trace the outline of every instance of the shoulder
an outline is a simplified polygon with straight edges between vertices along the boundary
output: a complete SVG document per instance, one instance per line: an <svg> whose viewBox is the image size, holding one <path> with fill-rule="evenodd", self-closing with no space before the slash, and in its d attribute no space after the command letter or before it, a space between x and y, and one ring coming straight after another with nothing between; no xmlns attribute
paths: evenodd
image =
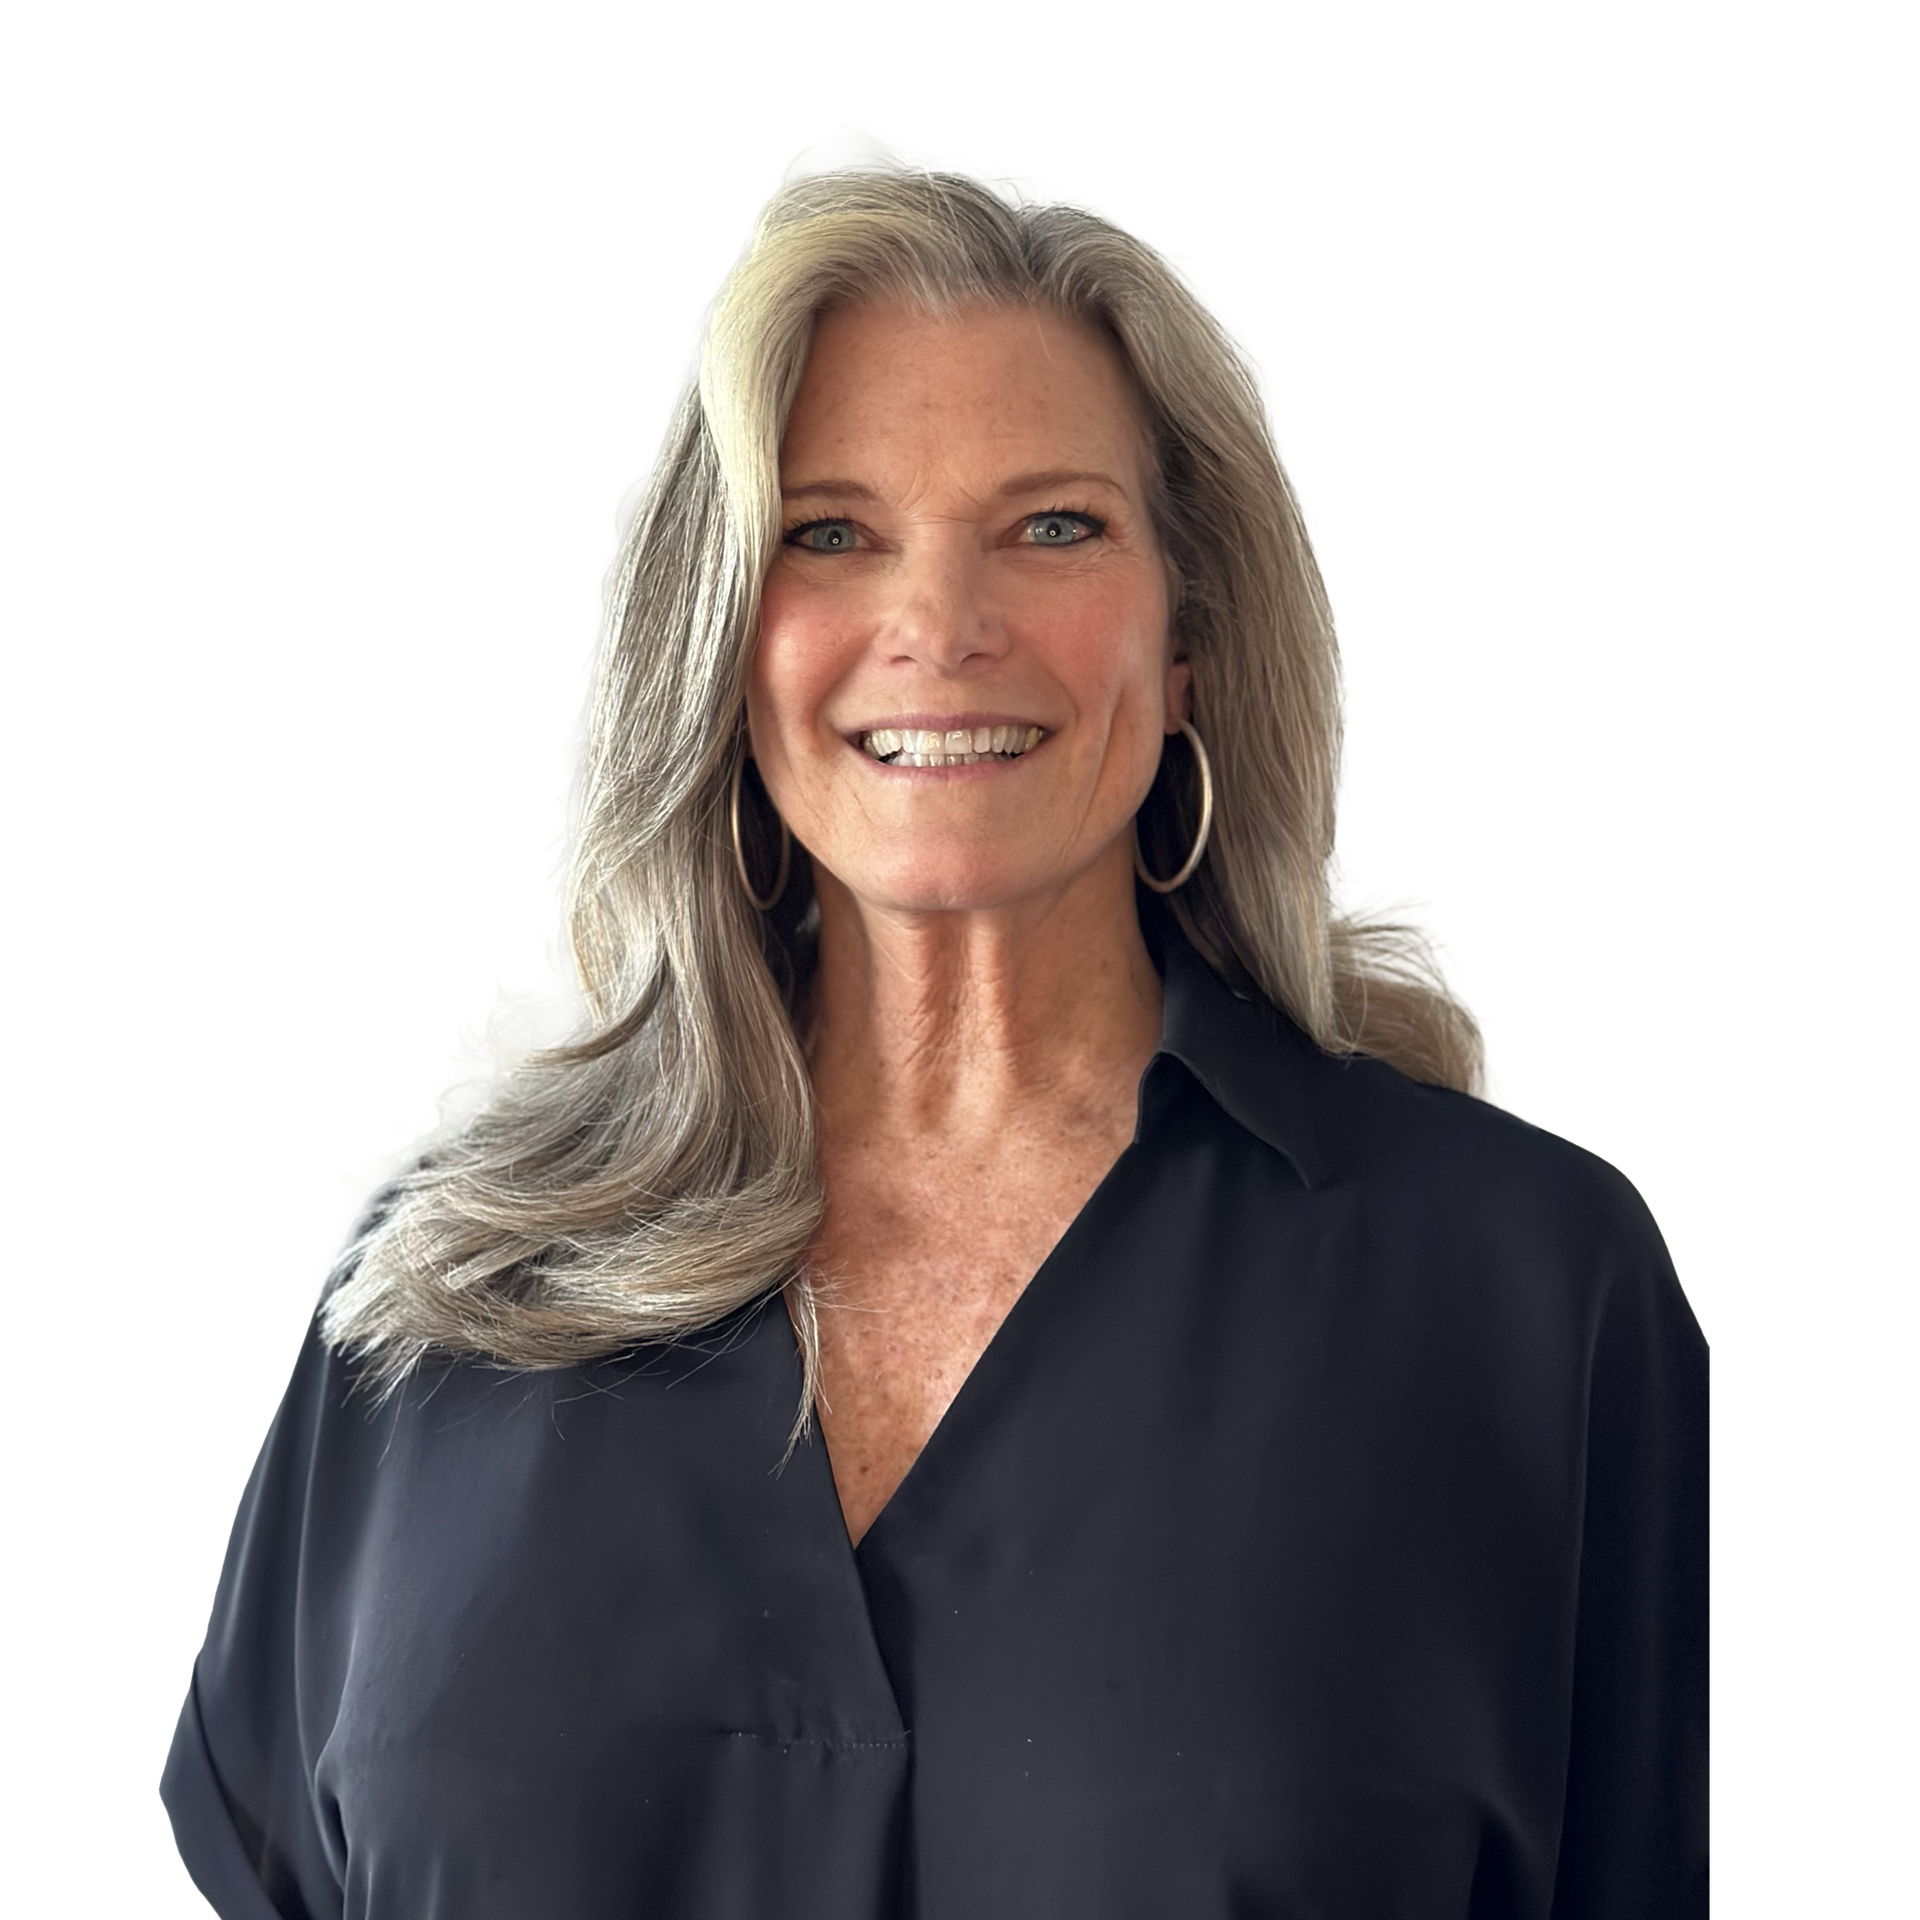
<svg viewBox="0 0 1920 1920"><path fill-rule="evenodd" d="M1573 1208L1594 1221L1613 1220L1623 1227L1652 1227L1645 1203L1626 1176L1603 1158L1474 1095L1421 1083L1375 1058L1320 1055L1309 1046L1313 1105L1329 1174L1455 1193L1463 1202L1539 1203Z"/></svg>
<svg viewBox="0 0 1920 1920"><path fill-rule="evenodd" d="M1308 1068L1326 1194L1343 1193L1384 1233L1428 1261L1464 1264L1535 1296L1544 1291L1584 1305L1583 1320L1620 1292L1661 1297L1691 1324L1662 1236L1643 1198L1623 1172L1592 1152L1474 1096L1418 1083L1377 1060L1315 1054Z"/></svg>

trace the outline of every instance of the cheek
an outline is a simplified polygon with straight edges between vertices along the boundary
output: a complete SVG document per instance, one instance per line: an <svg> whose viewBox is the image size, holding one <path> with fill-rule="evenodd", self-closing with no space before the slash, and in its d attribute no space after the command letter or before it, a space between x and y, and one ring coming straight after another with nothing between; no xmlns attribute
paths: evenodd
<svg viewBox="0 0 1920 1920"><path fill-rule="evenodd" d="M780 761L792 754L816 721L821 705L838 676L833 623L805 596L783 591L771 582L763 597L760 624L749 677L748 716L756 758L764 764Z"/></svg>
<svg viewBox="0 0 1920 1920"><path fill-rule="evenodd" d="M1156 575L1112 580L1055 605L1041 625L1059 677L1077 693L1084 708L1109 710L1117 727L1146 718L1157 730L1168 657L1167 598Z"/></svg>

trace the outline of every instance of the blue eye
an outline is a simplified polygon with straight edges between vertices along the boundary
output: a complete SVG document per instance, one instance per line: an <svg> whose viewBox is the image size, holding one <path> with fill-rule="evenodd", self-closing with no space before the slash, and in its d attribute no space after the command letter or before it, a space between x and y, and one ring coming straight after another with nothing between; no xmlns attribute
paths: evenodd
<svg viewBox="0 0 1920 1920"><path fill-rule="evenodd" d="M842 520L821 520L802 525L791 530L785 537L785 544L818 553L839 553L852 549L855 543L852 524Z"/></svg>
<svg viewBox="0 0 1920 1920"><path fill-rule="evenodd" d="M1038 546L1063 547L1082 543L1103 531L1103 524L1089 515L1070 511L1052 511L1031 516L1025 524L1029 543Z"/></svg>

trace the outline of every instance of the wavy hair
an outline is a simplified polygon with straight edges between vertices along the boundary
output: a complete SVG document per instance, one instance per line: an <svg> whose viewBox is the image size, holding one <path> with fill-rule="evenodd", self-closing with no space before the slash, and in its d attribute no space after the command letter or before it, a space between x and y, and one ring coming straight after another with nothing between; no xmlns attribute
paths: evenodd
<svg viewBox="0 0 1920 1920"><path fill-rule="evenodd" d="M1329 888L1341 730L1337 652L1325 592L1250 369L1221 330L1154 251L1076 207L1016 205L964 176L865 170L805 178L774 197L712 311L700 363L611 574L566 910L587 1016L571 1043L535 1054L502 1080L478 1115L433 1144L345 1255L323 1307L325 1333L387 1390L433 1349L535 1368L567 1365L705 1328L784 1286L805 1359L801 1422L812 1402L818 1333L805 1255L823 1212L812 1094L793 1019L811 964L812 880L803 854L769 914L753 911L736 874L728 817L762 582L780 534L779 447L819 314L837 304L891 297L941 311L981 301L1039 306L1081 319L1119 344L1155 451L1152 512L1175 578L1175 637L1191 661L1193 718L1214 763L1216 821L1205 859L1171 905L1197 949L1236 991L1265 994L1329 1053L1370 1053L1431 1084L1476 1088L1480 1038L1410 929L1337 916ZM1156 871L1176 866L1195 825L1194 769L1182 744L1166 754L1137 826ZM764 804L748 820L758 872L772 871Z"/></svg>

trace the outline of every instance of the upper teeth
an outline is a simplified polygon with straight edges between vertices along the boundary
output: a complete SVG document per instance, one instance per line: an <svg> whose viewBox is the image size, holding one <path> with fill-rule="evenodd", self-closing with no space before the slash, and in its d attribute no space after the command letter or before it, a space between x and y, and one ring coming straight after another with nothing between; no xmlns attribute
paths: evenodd
<svg viewBox="0 0 1920 1920"><path fill-rule="evenodd" d="M945 730L879 728L865 734L861 743L865 753L894 765L930 767L971 764L992 756L1017 757L1035 747L1045 735L1038 726L998 725Z"/></svg>

